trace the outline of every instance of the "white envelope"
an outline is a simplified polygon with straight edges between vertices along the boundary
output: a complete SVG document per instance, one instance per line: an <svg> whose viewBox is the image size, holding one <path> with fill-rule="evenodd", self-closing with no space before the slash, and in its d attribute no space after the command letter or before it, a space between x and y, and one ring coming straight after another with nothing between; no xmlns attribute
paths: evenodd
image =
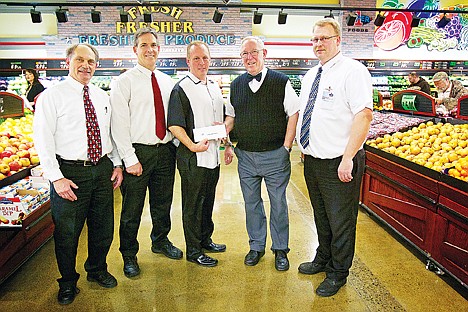
<svg viewBox="0 0 468 312"><path fill-rule="evenodd" d="M227 134L226 129L224 124L220 124L222 125L217 125L205 127L197 128L193 129L194 139L195 142L198 142L204 139L206 139L210 140L223 138L227 137Z"/></svg>

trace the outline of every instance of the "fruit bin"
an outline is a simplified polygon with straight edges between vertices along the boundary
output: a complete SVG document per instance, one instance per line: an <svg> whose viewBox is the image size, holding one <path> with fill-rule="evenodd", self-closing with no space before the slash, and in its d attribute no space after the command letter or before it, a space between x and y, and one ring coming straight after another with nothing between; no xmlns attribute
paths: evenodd
<svg viewBox="0 0 468 312"><path fill-rule="evenodd" d="M468 95L465 95L459 99L458 104L457 118L464 120L468 120Z"/></svg>

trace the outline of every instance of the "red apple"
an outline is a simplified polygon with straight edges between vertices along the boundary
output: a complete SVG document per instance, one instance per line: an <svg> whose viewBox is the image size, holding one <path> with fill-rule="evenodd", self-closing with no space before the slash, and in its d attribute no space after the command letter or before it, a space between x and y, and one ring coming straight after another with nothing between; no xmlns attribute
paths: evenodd
<svg viewBox="0 0 468 312"><path fill-rule="evenodd" d="M10 138L11 135L7 132L4 132L0 133L1 136L6 136L4 137Z"/></svg>
<svg viewBox="0 0 468 312"><path fill-rule="evenodd" d="M9 163L10 169L10 171L17 171L21 169L22 167L22 165L17 161L13 161Z"/></svg>
<svg viewBox="0 0 468 312"><path fill-rule="evenodd" d="M4 151L0 153L0 158L2 158L9 157L13 155L13 152L9 150L4 150Z"/></svg>
<svg viewBox="0 0 468 312"><path fill-rule="evenodd" d="M9 171L10 173L10 168L8 164L2 163L0 163L0 172L5 175L8 175Z"/></svg>
<svg viewBox="0 0 468 312"><path fill-rule="evenodd" d="M21 143L20 145L19 143L18 149L21 150L27 150L29 148L25 143Z"/></svg>
<svg viewBox="0 0 468 312"><path fill-rule="evenodd" d="M19 150L15 147L13 146L7 146L5 149L5 151L11 151L12 153L13 154L17 154L15 153Z"/></svg>

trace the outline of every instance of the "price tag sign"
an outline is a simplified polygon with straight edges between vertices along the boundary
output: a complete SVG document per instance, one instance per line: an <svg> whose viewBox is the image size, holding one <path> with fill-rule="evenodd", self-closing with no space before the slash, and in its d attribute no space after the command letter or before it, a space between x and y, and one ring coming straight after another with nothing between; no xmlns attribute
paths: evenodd
<svg viewBox="0 0 468 312"><path fill-rule="evenodd" d="M404 94L403 96L402 94L402 98L401 102L402 108L406 110L417 111L415 103L416 101L416 95L414 95Z"/></svg>

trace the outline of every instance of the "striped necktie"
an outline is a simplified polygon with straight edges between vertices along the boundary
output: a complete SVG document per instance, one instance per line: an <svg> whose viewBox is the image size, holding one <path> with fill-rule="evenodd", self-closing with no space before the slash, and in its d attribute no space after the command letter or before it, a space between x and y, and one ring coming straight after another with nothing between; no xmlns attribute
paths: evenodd
<svg viewBox="0 0 468 312"><path fill-rule="evenodd" d="M309 144L309 138L310 126L311 118L315 102L317 95L322 71L322 67L319 67L317 74L313 82L306 107L304 112L300 135L300 142L303 148L306 148Z"/></svg>

